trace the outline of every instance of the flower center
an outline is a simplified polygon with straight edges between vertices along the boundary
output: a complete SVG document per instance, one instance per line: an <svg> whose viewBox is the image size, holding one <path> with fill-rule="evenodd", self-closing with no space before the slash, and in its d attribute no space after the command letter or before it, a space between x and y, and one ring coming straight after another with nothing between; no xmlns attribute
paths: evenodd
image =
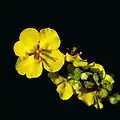
<svg viewBox="0 0 120 120"><path fill-rule="evenodd" d="M40 46L38 44L34 53L34 59L39 60L40 60L40 53L41 55Z"/></svg>
<svg viewBox="0 0 120 120"><path fill-rule="evenodd" d="M33 55L35 60L40 60L41 59L40 55L42 54L42 50L41 52L40 47L38 44L33 51L34 52L28 53L29 56Z"/></svg>

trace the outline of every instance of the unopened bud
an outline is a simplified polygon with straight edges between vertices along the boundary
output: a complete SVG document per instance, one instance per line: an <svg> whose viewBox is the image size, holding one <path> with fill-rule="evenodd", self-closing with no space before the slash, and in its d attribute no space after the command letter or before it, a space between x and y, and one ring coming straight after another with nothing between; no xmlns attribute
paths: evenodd
<svg viewBox="0 0 120 120"><path fill-rule="evenodd" d="M115 98L117 97L112 97L114 96L110 97L109 96L109 100L111 104L115 104L119 101Z"/></svg>

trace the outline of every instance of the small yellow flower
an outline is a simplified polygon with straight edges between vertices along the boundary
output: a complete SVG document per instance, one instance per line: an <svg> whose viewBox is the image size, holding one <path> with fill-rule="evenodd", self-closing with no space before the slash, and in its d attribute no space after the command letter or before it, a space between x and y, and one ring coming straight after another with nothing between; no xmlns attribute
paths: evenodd
<svg viewBox="0 0 120 120"><path fill-rule="evenodd" d="M83 101L84 102L89 106L93 105L94 103L94 99L93 92L90 92L88 93L79 94L78 96L78 99Z"/></svg>
<svg viewBox="0 0 120 120"><path fill-rule="evenodd" d="M94 92L82 93L81 93L78 95L78 99L84 102L85 104L86 102L86 105L90 106L94 105L94 106L97 110L98 108L101 109L103 108L103 104L102 104L100 99L98 98L96 98L96 91L92 91Z"/></svg>
<svg viewBox="0 0 120 120"><path fill-rule="evenodd" d="M80 56L79 54L73 55L75 56L69 55L67 52L66 54L66 61L68 62L72 62L75 67L84 67L88 65L88 64L87 60L83 60Z"/></svg>
<svg viewBox="0 0 120 120"><path fill-rule="evenodd" d="M71 83L72 82L67 81L67 79L61 76L56 73L48 73L48 75L52 81L57 87L56 91L59 93L59 97L63 100L68 100L73 94L73 89Z"/></svg>
<svg viewBox="0 0 120 120"><path fill-rule="evenodd" d="M57 86L57 92L58 92L61 99L64 100L68 100L73 94L73 89L70 83L68 82L62 82L61 84Z"/></svg>
<svg viewBox="0 0 120 120"><path fill-rule="evenodd" d="M56 31L52 29L49 28L41 29L39 33L35 28L28 28L24 30L23 30L20 35L19 37L19 41L18 41L14 44L14 48L15 55L19 57L16 64L16 69L20 75L26 75L27 78L35 78L39 77L42 73L43 69L43 65L45 69L50 72L55 72L59 70L60 70L63 65L65 60L63 59L65 58L64 54L61 53L58 48L59 48L61 42L59 37Z"/></svg>

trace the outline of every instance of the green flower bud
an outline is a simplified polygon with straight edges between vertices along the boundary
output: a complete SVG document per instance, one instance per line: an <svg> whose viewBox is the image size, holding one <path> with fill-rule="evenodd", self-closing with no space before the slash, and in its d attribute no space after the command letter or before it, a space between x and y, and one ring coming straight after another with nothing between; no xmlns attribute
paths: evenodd
<svg viewBox="0 0 120 120"><path fill-rule="evenodd" d="M75 68L74 70L74 74L81 74L83 71L78 68Z"/></svg>
<svg viewBox="0 0 120 120"><path fill-rule="evenodd" d="M98 83L99 79L99 78L96 72L95 74L94 72L93 77L93 78L97 85L100 85L99 81Z"/></svg>
<svg viewBox="0 0 120 120"><path fill-rule="evenodd" d="M105 89L101 89L99 92L99 96L102 98L106 98L108 95L108 91Z"/></svg>
<svg viewBox="0 0 120 120"><path fill-rule="evenodd" d="M109 84L106 86L106 88L109 92L112 91L113 87L113 85Z"/></svg>
<svg viewBox="0 0 120 120"><path fill-rule="evenodd" d="M73 72L75 68L72 64L68 64L67 67L67 69L69 73L73 73Z"/></svg>
<svg viewBox="0 0 120 120"><path fill-rule="evenodd" d="M75 81L73 86L74 90L80 90L82 86L81 82L79 81Z"/></svg>
<svg viewBox="0 0 120 120"><path fill-rule="evenodd" d="M107 89L109 92L112 91L113 87L113 83L112 85L109 81L102 80L101 85L102 83L103 88Z"/></svg>
<svg viewBox="0 0 120 120"><path fill-rule="evenodd" d="M79 75L81 74L75 74L73 78L73 79L78 80L79 80L81 76Z"/></svg>
<svg viewBox="0 0 120 120"><path fill-rule="evenodd" d="M74 77L73 74L69 73L68 74L67 80L68 78L68 80L73 78Z"/></svg>
<svg viewBox="0 0 120 120"><path fill-rule="evenodd" d="M119 101L115 98L117 97L110 96L112 97L109 97L109 100L111 104L115 104Z"/></svg>
<svg viewBox="0 0 120 120"><path fill-rule="evenodd" d="M81 76L82 81L83 80L87 80L88 79L88 75L86 73L82 73Z"/></svg>
<svg viewBox="0 0 120 120"><path fill-rule="evenodd" d="M120 100L120 95L116 95L116 98L119 102Z"/></svg>
<svg viewBox="0 0 120 120"><path fill-rule="evenodd" d="M90 82L86 81L84 82L85 88L93 88L95 84L95 83Z"/></svg>
<svg viewBox="0 0 120 120"><path fill-rule="evenodd" d="M78 68L75 68L74 71L74 78L75 80L79 80L81 76L82 71Z"/></svg>

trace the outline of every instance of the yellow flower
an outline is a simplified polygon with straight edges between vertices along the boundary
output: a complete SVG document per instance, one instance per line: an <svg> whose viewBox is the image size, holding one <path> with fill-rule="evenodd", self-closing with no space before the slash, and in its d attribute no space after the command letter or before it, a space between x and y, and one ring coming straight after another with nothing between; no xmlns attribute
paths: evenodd
<svg viewBox="0 0 120 120"><path fill-rule="evenodd" d="M81 93L78 95L78 99L84 102L85 103L87 103L85 104L89 106L93 105L94 105L94 106L97 110L98 108L102 109L103 108L103 104L102 104L100 99L96 98L96 91L92 91L94 92L85 93Z"/></svg>
<svg viewBox="0 0 120 120"><path fill-rule="evenodd" d="M89 92L89 93L80 94L78 95L78 99L83 101L84 102L89 106L93 105L94 103L94 99L93 92Z"/></svg>
<svg viewBox="0 0 120 120"><path fill-rule="evenodd" d="M68 62L72 62L75 67L84 67L88 65L88 64L87 60L83 60L80 56L79 54L73 55L75 56L69 55L67 52L66 54L66 61Z"/></svg>
<svg viewBox="0 0 120 120"><path fill-rule="evenodd" d="M61 99L63 100L67 100L73 95L73 91L72 87L69 82L65 82L61 83L59 86L58 84L57 91L58 92Z"/></svg>
<svg viewBox="0 0 120 120"><path fill-rule="evenodd" d="M54 84L57 85L57 89L56 90L59 94L60 98L63 100L68 100L73 94L73 89L71 85L71 82L68 82L67 79L61 76L56 73L48 73L48 75Z"/></svg>
<svg viewBox="0 0 120 120"><path fill-rule="evenodd" d="M63 59L65 58L64 54L61 53L58 48L59 48L61 42L59 37L56 31L52 29L49 28L41 29L39 33L35 28L28 28L24 30L23 30L20 35L19 37L19 41L18 41L14 44L14 48L15 55L19 57L16 64L16 69L20 75L26 75L27 78L35 78L39 77L42 73L43 69L43 66L47 71L51 72L55 72L59 70L60 70L63 65L65 60Z"/></svg>

